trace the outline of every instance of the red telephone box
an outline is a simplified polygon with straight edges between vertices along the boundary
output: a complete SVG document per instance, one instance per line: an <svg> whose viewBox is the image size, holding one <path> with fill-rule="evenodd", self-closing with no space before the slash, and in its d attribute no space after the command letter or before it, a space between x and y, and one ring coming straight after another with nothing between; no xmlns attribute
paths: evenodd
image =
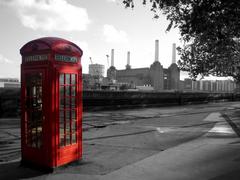
<svg viewBox="0 0 240 180"><path fill-rule="evenodd" d="M63 39L52 37L46 37L30 41L21 48L20 52L22 56L21 73L21 109L22 113L21 118L21 139L22 161L44 167L51 168L57 167L82 158L82 70L80 61L82 55L82 51L78 46L71 42Z"/></svg>

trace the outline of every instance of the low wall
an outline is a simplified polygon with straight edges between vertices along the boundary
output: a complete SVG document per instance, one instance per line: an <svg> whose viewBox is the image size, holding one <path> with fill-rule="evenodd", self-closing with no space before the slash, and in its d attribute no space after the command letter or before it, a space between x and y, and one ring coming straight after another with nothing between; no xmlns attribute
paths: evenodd
<svg viewBox="0 0 240 180"><path fill-rule="evenodd" d="M125 91L83 91L83 105L84 111L113 109L131 107L159 106L180 105L194 103L206 103L212 101L227 100L231 101L236 100L240 100L240 94L232 93L219 93L197 92L165 92L167 91L159 92L155 92ZM0 117L16 117L20 115L20 89L6 89L0 88Z"/></svg>
<svg viewBox="0 0 240 180"><path fill-rule="evenodd" d="M111 109L125 107L153 106L159 106L178 105L189 104L200 103L204 103L212 101L227 100L231 101L240 99L239 95L232 93L219 93L197 92L177 92L179 91L171 92L165 92L167 91L159 92L144 92L138 91L134 92L124 91L83 91L83 99L84 109L86 110L107 109Z"/></svg>
<svg viewBox="0 0 240 180"><path fill-rule="evenodd" d="M0 117L18 117L20 114L20 89L10 88L0 88Z"/></svg>

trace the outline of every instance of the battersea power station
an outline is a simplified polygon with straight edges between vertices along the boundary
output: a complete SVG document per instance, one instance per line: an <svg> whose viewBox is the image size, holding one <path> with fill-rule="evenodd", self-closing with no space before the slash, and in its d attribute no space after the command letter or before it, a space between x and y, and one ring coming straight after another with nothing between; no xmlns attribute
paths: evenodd
<svg viewBox="0 0 240 180"><path fill-rule="evenodd" d="M155 40L155 57L154 62L149 66L151 67L139 68L131 68L130 61L130 52L127 53L127 62L126 69L121 70L117 70L114 66L114 49L111 50L111 65L109 69L107 71L107 77L110 81L120 83L124 83L129 84L133 86L152 87L153 89L158 91L165 90L178 90L179 88L180 76L180 71L176 63L176 44L173 44L172 49L172 63L169 68L163 68L163 67L159 61L159 40Z"/></svg>

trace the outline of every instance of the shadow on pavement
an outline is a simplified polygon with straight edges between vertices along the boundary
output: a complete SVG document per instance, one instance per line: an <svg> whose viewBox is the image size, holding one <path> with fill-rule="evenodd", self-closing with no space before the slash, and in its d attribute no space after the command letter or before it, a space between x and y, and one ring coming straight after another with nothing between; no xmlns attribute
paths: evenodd
<svg viewBox="0 0 240 180"><path fill-rule="evenodd" d="M240 178L240 169L236 169L238 170L231 171L227 173L216 177L209 180L239 180Z"/></svg>
<svg viewBox="0 0 240 180"><path fill-rule="evenodd" d="M40 170L34 169L27 168L29 167L22 166L20 162L12 162L10 163L4 164L0 164L0 179L4 179L15 180L23 178L32 178L46 174L48 173Z"/></svg>

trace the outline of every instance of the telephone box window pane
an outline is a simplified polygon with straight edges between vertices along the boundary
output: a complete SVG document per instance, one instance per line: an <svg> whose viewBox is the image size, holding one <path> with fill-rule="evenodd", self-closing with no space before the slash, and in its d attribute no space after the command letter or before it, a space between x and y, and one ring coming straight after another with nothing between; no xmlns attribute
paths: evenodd
<svg viewBox="0 0 240 180"><path fill-rule="evenodd" d="M68 134L66 137L66 145L69 145L70 143L70 138L71 134Z"/></svg>
<svg viewBox="0 0 240 180"><path fill-rule="evenodd" d="M71 96L76 96L76 87L75 86L71 86Z"/></svg>
<svg viewBox="0 0 240 180"><path fill-rule="evenodd" d="M64 105L66 105L65 108L70 108L70 98L65 98L65 100L66 104Z"/></svg>
<svg viewBox="0 0 240 180"><path fill-rule="evenodd" d="M71 132L70 129L70 121L68 121L70 120L66 121L66 134L69 134Z"/></svg>
<svg viewBox="0 0 240 180"><path fill-rule="evenodd" d="M65 74L66 78L66 80L65 84L68 84L69 86L70 82L70 74Z"/></svg>
<svg viewBox="0 0 240 180"><path fill-rule="evenodd" d="M72 121L72 133L76 132L76 121Z"/></svg>
<svg viewBox="0 0 240 180"><path fill-rule="evenodd" d="M37 107L37 99L35 98L33 98L33 104L32 105L33 107Z"/></svg>
<svg viewBox="0 0 240 180"><path fill-rule="evenodd" d="M32 135L31 139L32 137L32 141L30 145L32 147L38 148L37 147L37 141L36 134L36 130L34 127L32 130L31 137Z"/></svg>
<svg viewBox="0 0 240 180"><path fill-rule="evenodd" d="M60 128L60 134L61 136L64 135L64 128Z"/></svg>
<svg viewBox="0 0 240 180"><path fill-rule="evenodd" d="M60 85L63 85L64 83L64 74L60 74L60 79L59 77L60 83Z"/></svg>
<svg viewBox="0 0 240 180"><path fill-rule="evenodd" d="M66 126L66 133L70 133L70 111L66 111L66 120L65 118L66 122L65 121L66 125L65 123Z"/></svg>
<svg viewBox="0 0 240 180"><path fill-rule="evenodd" d="M66 92L65 96L70 96L70 86L65 86Z"/></svg>
<svg viewBox="0 0 240 180"><path fill-rule="evenodd" d="M72 144L76 143L76 134L74 132L72 135Z"/></svg>
<svg viewBox="0 0 240 180"><path fill-rule="evenodd" d="M77 107L76 106L75 98L71 98L71 107L73 108Z"/></svg>
<svg viewBox="0 0 240 180"><path fill-rule="evenodd" d="M72 120L76 120L76 114L75 110L73 110L71 111L72 115Z"/></svg>
<svg viewBox="0 0 240 180"><path fill-rule="evenodd" d="M30 91L31 93L30 86L27 86L26 89L26 95L28 99L31 95Z"/></svg>
<svg viewBox="0 0 240 180"><path fill-rule="evenodd" d="M59 123L60 129L63 129L64 131L64 117L60 117L59 119L60 119Z"/></svg>
<svg viewBox="0 0 240 180"><path fill-rule="evenodd" d="M60 108L64 108L64 98L60 98Z"/></svg>
<svg viewBox="0 0 240 180"><path fill-rule="evenodd" d="M42 127L38 127L37 130L39 136L43 135L42 134Z"/></svg>
<svg viewBox="0 0 240 180"><path fill-rule="evenodd" d="M33 122L35 123L39 121L41 121L42 112L40 111L36 111L39 110L34 107L34 111L32 115L35 121Z"/></svg>
<svg viewBox="0 0 240 180"><path fill-rule="evenodd" d="M69 134L70 132L70 125L69 121L66 121L66 134Z"/></svg>
<svg viewBox="0 0 240 180"><path fill-rule="evenodd" d="M60 146L65 146L65 144L64 135L61 135L60 138Z"/></svg>
<svg viewBox="0 0 240 180"><path fill-rule="evenodd" d="M59 114L60 118L64 118L64 111L62 110L61 109Z"/></svg>
<svg viewBox="0 0 240 180"><path fill-rule="evenodd" d="M74 85L76 84L76 75L75 74L71 74L71 84Z"/></svg>
<svg viewBox="0 0 240 180"><path fill-rule="evenodd" d="M32 91L32 95L35 96L36 96L36 86L33 86Z"/></svg>
<svg viewBox="0 0 240 180"><path fill-rule="evenodd" d="M60 97L63 97L64 95L64 86L60 86Z"/></svg>
<svg viewBox="0 0 240 180"><path fill-rule="evenodd" d="M38 142L37 147L41 147L42 145L42 127L38 127L37 130L37 144Z"/></svg>
<svg viewBox="0 0 240 180"><path fill-rule="evenodd" d="M66 111L66 120L69 120L70 118L70 111L68 111L70 110Z"/></svg>

